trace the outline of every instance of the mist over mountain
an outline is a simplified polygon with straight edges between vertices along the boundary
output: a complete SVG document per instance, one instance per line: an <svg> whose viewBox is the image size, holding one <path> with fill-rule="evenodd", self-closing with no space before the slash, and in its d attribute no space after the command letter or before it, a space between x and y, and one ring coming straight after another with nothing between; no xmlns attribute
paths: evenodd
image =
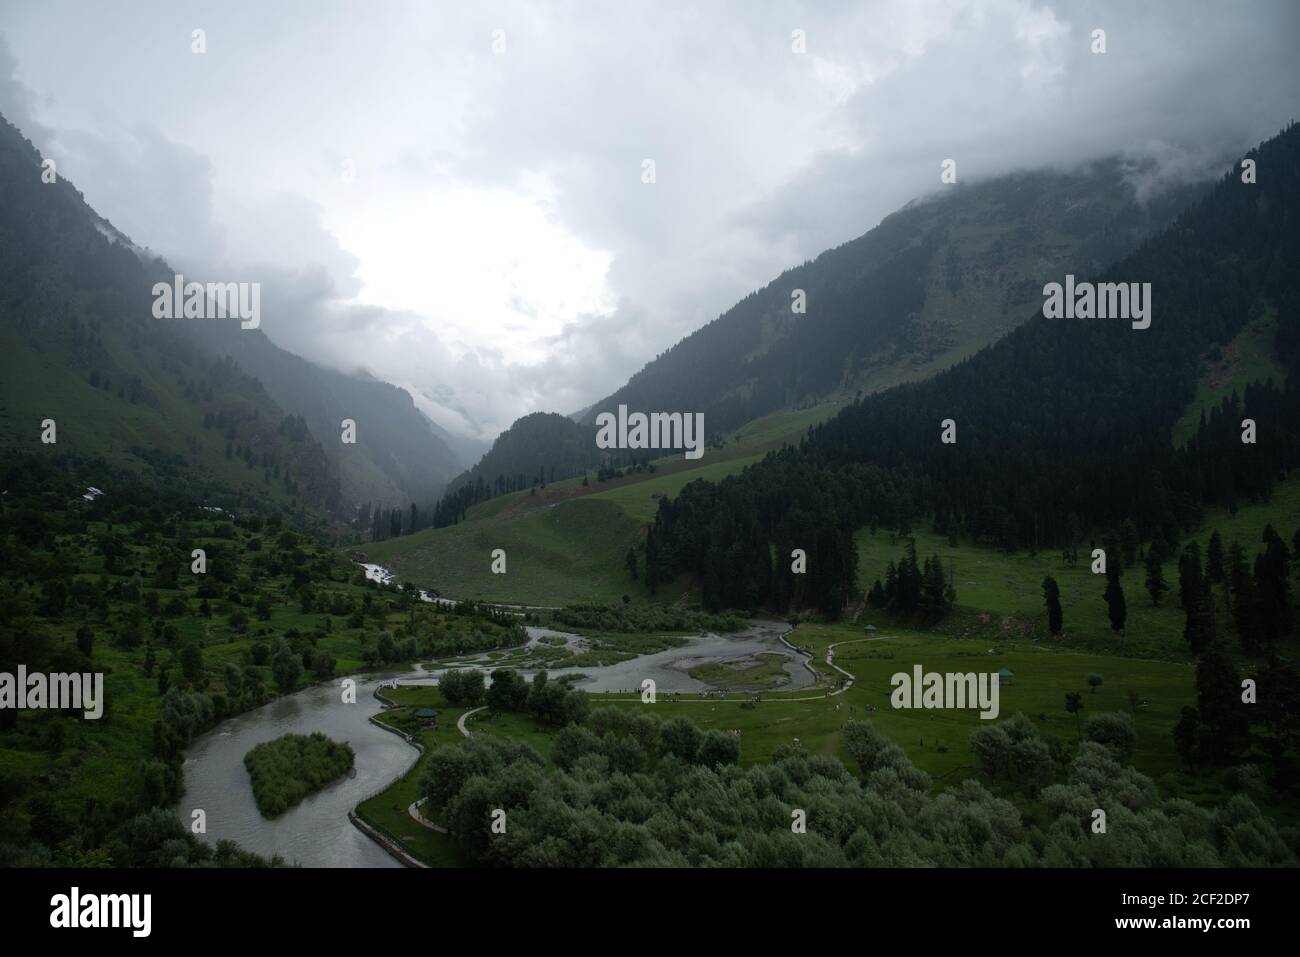
<svg viewBox="0 0 1300 957"><path fill-rule="evenodd" d="M953 185L907 204L862 236L787 271L649 363L614 394L570 416L580 429L538 413L519 419L473 469L449 483L451 492L483 479L482 497L516 489L521 474L529 481L568 478L612 460L593 445L595 416L625 403L633 411L704 411L706 434L715 438L765 414L854 393L869 393L934 374L1000 337L1028 317L1045 281L1071 270L1083 277L1122 257L1164 226L1210 184L1178 182L1156 189L1148 181L1154 165L1113 158L1073 169L1024 172L966 185ZM795 291L801 291L806 312L794 312Z"/></svg>
<svg viewBox="0 0 1300 957"><path fill-rule="evenodd" d="M258 329L243 329L237 320L154 319L152 289L156 282L172 283L174 272L99 216L66 178L43 183L41 157L18 129L7 122L0 124L0 283L0 328L4 337L5 406L0 414L0 441L13 450L39 447L42 420L55 419L57 449L79 455L100 456L161 481L182 481L254 498L301 504L345 515L364 502L397 506L434 500L462 463L404 390L371 378L324 369L278 348ZM354 446L340 443L341 421L347 417L357 422L359 437Z"/></svg>
<svg viewBox="0 0 1300 957"><path fill-rule="evenodd" d="M259 379L272 399L282 408L303 418L313 434L328 440L321 443L339 475L344 500L354 504L372 503L399 506L436 500L460 465L460 459L404 389L362 374L351 375L315 365L274 345L260 330L242 330L235 324L199 320L181 323L184 330ZM343 419L352 419L357 425L358 441L352 446L337 441Z"/></svg>
<svg viewBox="0 0 1300 957"><path fill-rule="evenodd" d="M1164 226L1209 184L1177 184L1149 195L1141 174L1150 168L1113 158L1073 169L1023 172L970 184L956 183L906 205L867 233L786 272L650 362L617 391L580 414L584 423L622 403L633 409L703 411L709 434L717 434L772 411L805 405L838 393L868 393L933 374L1007 333L1030 314L1045 281L1070 271L1083 278L1122 257Z"/></svg>
<svg viewBox="0 0 1300 957"><path fill-rule="evenodd" d="M830 420L811 429L805 440L720 483L693 482L676 499L661 502L646 544L648 580L661 582L687 571L700 580L706 607L767 606L778 612L808 604L837 615L857 588L856 528L908 527L913 519L926 521L935 534L1007 551L1061 549L1070 554L1097 533L1147 542L1162 562L1202 520L1208 506L1236 511L1244 502L1263 503L1300 461L1300 239L1294 224L1300 189L1300 125L1293 124L1249 153L1244 161L1270 172L1258 182L1236 165L1165 228L1097 275L1108 283L1149 283L1153 306L1149 328L1137 327L1128 316L1052 318L1026 304L1018 329L926 382L904 384L854 402ZM1175 443L1175 429L1197 396L1198 384L1246 326L1259 322L1280 363L1280 375L1251 382L1200 411L1186 443ZM824 572L804 583L781 557L801 546ZM1056 269L1083 272L1079 265L1062 263Z"/></svg>

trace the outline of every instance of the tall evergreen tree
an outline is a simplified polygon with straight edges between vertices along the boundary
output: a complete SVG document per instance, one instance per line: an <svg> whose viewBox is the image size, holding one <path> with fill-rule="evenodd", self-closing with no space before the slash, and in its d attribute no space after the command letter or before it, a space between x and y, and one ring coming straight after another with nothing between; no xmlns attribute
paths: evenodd
<svg viewBox="0 0 1300 957"><path fill-rule="evenodd" d="M1194 541L1187 544L1179 563L1179 595L1180 605L1185 611L1195 606L1208 591L1208 586L1202 571L1199 545Z"/></svg>
<svg viewBox="0 0 1300 957"><path fill-rule="evenodd" d="M1266 648L1293 632L1294 616L1290 585L1290 555L1285 543L1269 524L1264 530L1262 538L1266 550L1255 559L1254 576L1258 597L1260 641Z"/></svg>
<svg viewBox="0 0 1300 957"><path fill-rule="evenodd" d="M1126 601L1119 575L1119 563L1108 563L1107 572L1107 585L1103 596L1107 604L1108 616L1113 631L1122 631L1125 625L1127 612L1126 607Z"/></svg>
<svg viewBox="0 0 1300 957"><path fill-rule="evenodd" d="M1049 630L1052 635L1059 635L1062 629L1063 621L1063 615L1060 600L1059 588L1055 579L1050 575L1045 577L1042 583L1042 588L1048 616Z"/></svg>
<svg viewBox="0 0 1300 957"><path fill-rule="evenodd" d="M1212 534L1207 547L1205 572L1209 581L1213 583L1223 583L1225 578L1224 549L1221 535L1216 528Z"/></svg>
<svg viewBox="0 0 1300 957"><path fill-rule="evenodd" d="M1240 761L1244 756L1249 738L1247 707L1241 700L1241 680L1226 649L1218 642L1208 648L1197 664L1196 683L1198 699L1197 710L1204 733L1201 737L1201 758L1214 764L1225 764Z"/></svg>
<svg viewBox="0 0 1300 957"><path fill-rule="evenodd" d="M1169 589L1163 575L1163 567L1157 556L1157 551L1154 546L1148 552L1146 560L1146 575L1145 584L1154 606L1159 606L1160 600L1164 592Z"/></svg>

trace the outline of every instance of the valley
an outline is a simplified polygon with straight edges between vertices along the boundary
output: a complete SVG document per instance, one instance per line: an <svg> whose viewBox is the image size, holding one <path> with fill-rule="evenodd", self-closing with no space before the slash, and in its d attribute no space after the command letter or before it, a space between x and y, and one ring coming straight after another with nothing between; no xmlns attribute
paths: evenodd
<svg viewBox="0 0 1300 957"><path fill-rule="evenodd" d="M1106 165L1074 174L1015 175L906 207L863 236L788 272L674 347L577 419L546 412L522 417L466 472L405 389L313 365L236 324L150 325L142 291L162 266L105 239L78 193L19 189L23 235L0 237L11 262L47 255L65 314L49 319L33 283L16 284L1 323L0 672L102 674L97 713L0 708L0 857L17 866L437 866L1266 866L1295 864L1300 751L1295 718L1300 501L1296 363L1293 190L1243 197L1232 180L1173 191L1139 211L1104 191L1118 173ZM1044 315L1031 277L1108 272L1158 290L1163 318L1133 337L1128 316L1082 323ZM920 697L898 706L898 675L973 676L979 707ZM1106 807L1123 841L1092 842L1079 810ZM1280 169L1293 161L1300 135L1294 126L1258 151ZM1067 237L1054 226L1063 196L1092 196ZM810 310L794 328L776 311L797 281ZM5 176L36 158L7 127ZM1233 247L1212 227L1226 218L1255 223ZM810 841L788 827L789 808L810 814ZM1238 424L1249 412L1260 440L1241 444ZM36 423L56 419L59 441L41 443ZM938 442L937 422L959 422L957 442ZM483 825L500 810L514 822L498 833ZM336 442L341 416L357 441Z"/></svg>

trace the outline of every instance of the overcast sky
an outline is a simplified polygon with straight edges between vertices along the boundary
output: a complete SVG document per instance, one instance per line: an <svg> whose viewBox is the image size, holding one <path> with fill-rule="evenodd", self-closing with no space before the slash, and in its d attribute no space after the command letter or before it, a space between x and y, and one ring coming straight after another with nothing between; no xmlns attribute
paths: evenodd
<svg viewBox="0 0 1300 957"><path fill-rule="evenodd" d="M610 393L647 361L789 267L866 231L899 204L937 188L941 160L954 158L961 181L1044 164L1068 165L1113 152L1156 156L1169 176L1191 176L1278 131L1300 104L1300 3L878 2L501 2L78 2L5 0L0 8L0 107L115 226L198 278L262 282L262 327L277 343L317 361L367 371L408 388L425 411L451 431L490 439L519 416L537 410L572 412ZM1106 54L1090 52L1097 27L1106 30ZM191 52L196 29L205 31L206 53ZM655 161L655 183L642 182L646 159Z"/></svg>

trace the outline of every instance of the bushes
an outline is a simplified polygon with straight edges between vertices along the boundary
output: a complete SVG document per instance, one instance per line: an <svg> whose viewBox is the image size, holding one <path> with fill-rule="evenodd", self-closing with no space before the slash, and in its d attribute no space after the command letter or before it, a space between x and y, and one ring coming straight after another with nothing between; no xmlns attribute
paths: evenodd
<svg viewBox="0 0 1300 957"><path fill-rule="evenodd" d="M1084 724L1084 735L1086 739L1112 748L1118 756L1126 758L1132 754L1136 739L1136 731L1132 716L1123 712L1109 712L1091 716Z"/></svg>
<svg viewBox="0 0 1300 957"><path fill-rule="evenodd" d="M346 772L353 766L354 754L349 745L333 741L317 731L310 735L288 735L257 745L245 755L244 764L249 773L256 802L262 814L269 818L277 816Z"/></svg>
<svg viewBox="0 0 1300 957"><path fill-rule="evenodd" d="M655 719L610 708L594 712L587 726L568 726L554 737L552 774L531 746L487 735L431 750L419 788L449 827L467 863L480 866L548 867L647 866L803 867L1192 866L1286 865L1296 861L1275 825L1243 794L1213 812L1179 800L1161 800L1153 782L1118 761L1111 749L1088 741L1070 766L1067 782L1042 789L1043 821L1025 822L1014 805L972 780L932 796L927 781L899 749L864 722L849 722L844 733L866 775L860 782L835 758L783 745L771 762L743 769L704 758L723 743L682 717L663 724L657 739L667 747L654 761L642 744ZM1000 731L1010 742L1043 741L1009 720ZM1108 837L1101 841L1090 830L1093 810L1107 809ZM792 808L807 812L807 834L793 835L790 830ZM506 813L509 824L503 833L492 833L493 813ZM694 747L695 765L680 759Z"/></svg>
<svg viewBox="0 0 1300 957"><path fill-rule="evenodd" d="M971 734L970 743L977 765L981 771L993 778L1002 778L1033 790L1050 783L1054 762L1049 743L1042 738L1031 721L1020 712L1005 721L982 726Z"/></svg>
<svg viewBox="0 0 1300 957"><path fill-rule="evenodd" d="M487 689L485 700L494 712L530 713L541 722L562 726L567 724L584 722L590 714L590 699L585 691L570 688L566 680L551 681L546 671L537 672L530 686L516 671L509 669L496 669L491 676L491 686Z"/></svg>
<svg viewBox="0 0 1300 957"><path fill-rule="evenodd" d="M486 687L483 673L475 669L452 669L443 673L439 679L439 687L445 700L450 704L455 706L476 707L482 703L485 697Z"/></svg>

